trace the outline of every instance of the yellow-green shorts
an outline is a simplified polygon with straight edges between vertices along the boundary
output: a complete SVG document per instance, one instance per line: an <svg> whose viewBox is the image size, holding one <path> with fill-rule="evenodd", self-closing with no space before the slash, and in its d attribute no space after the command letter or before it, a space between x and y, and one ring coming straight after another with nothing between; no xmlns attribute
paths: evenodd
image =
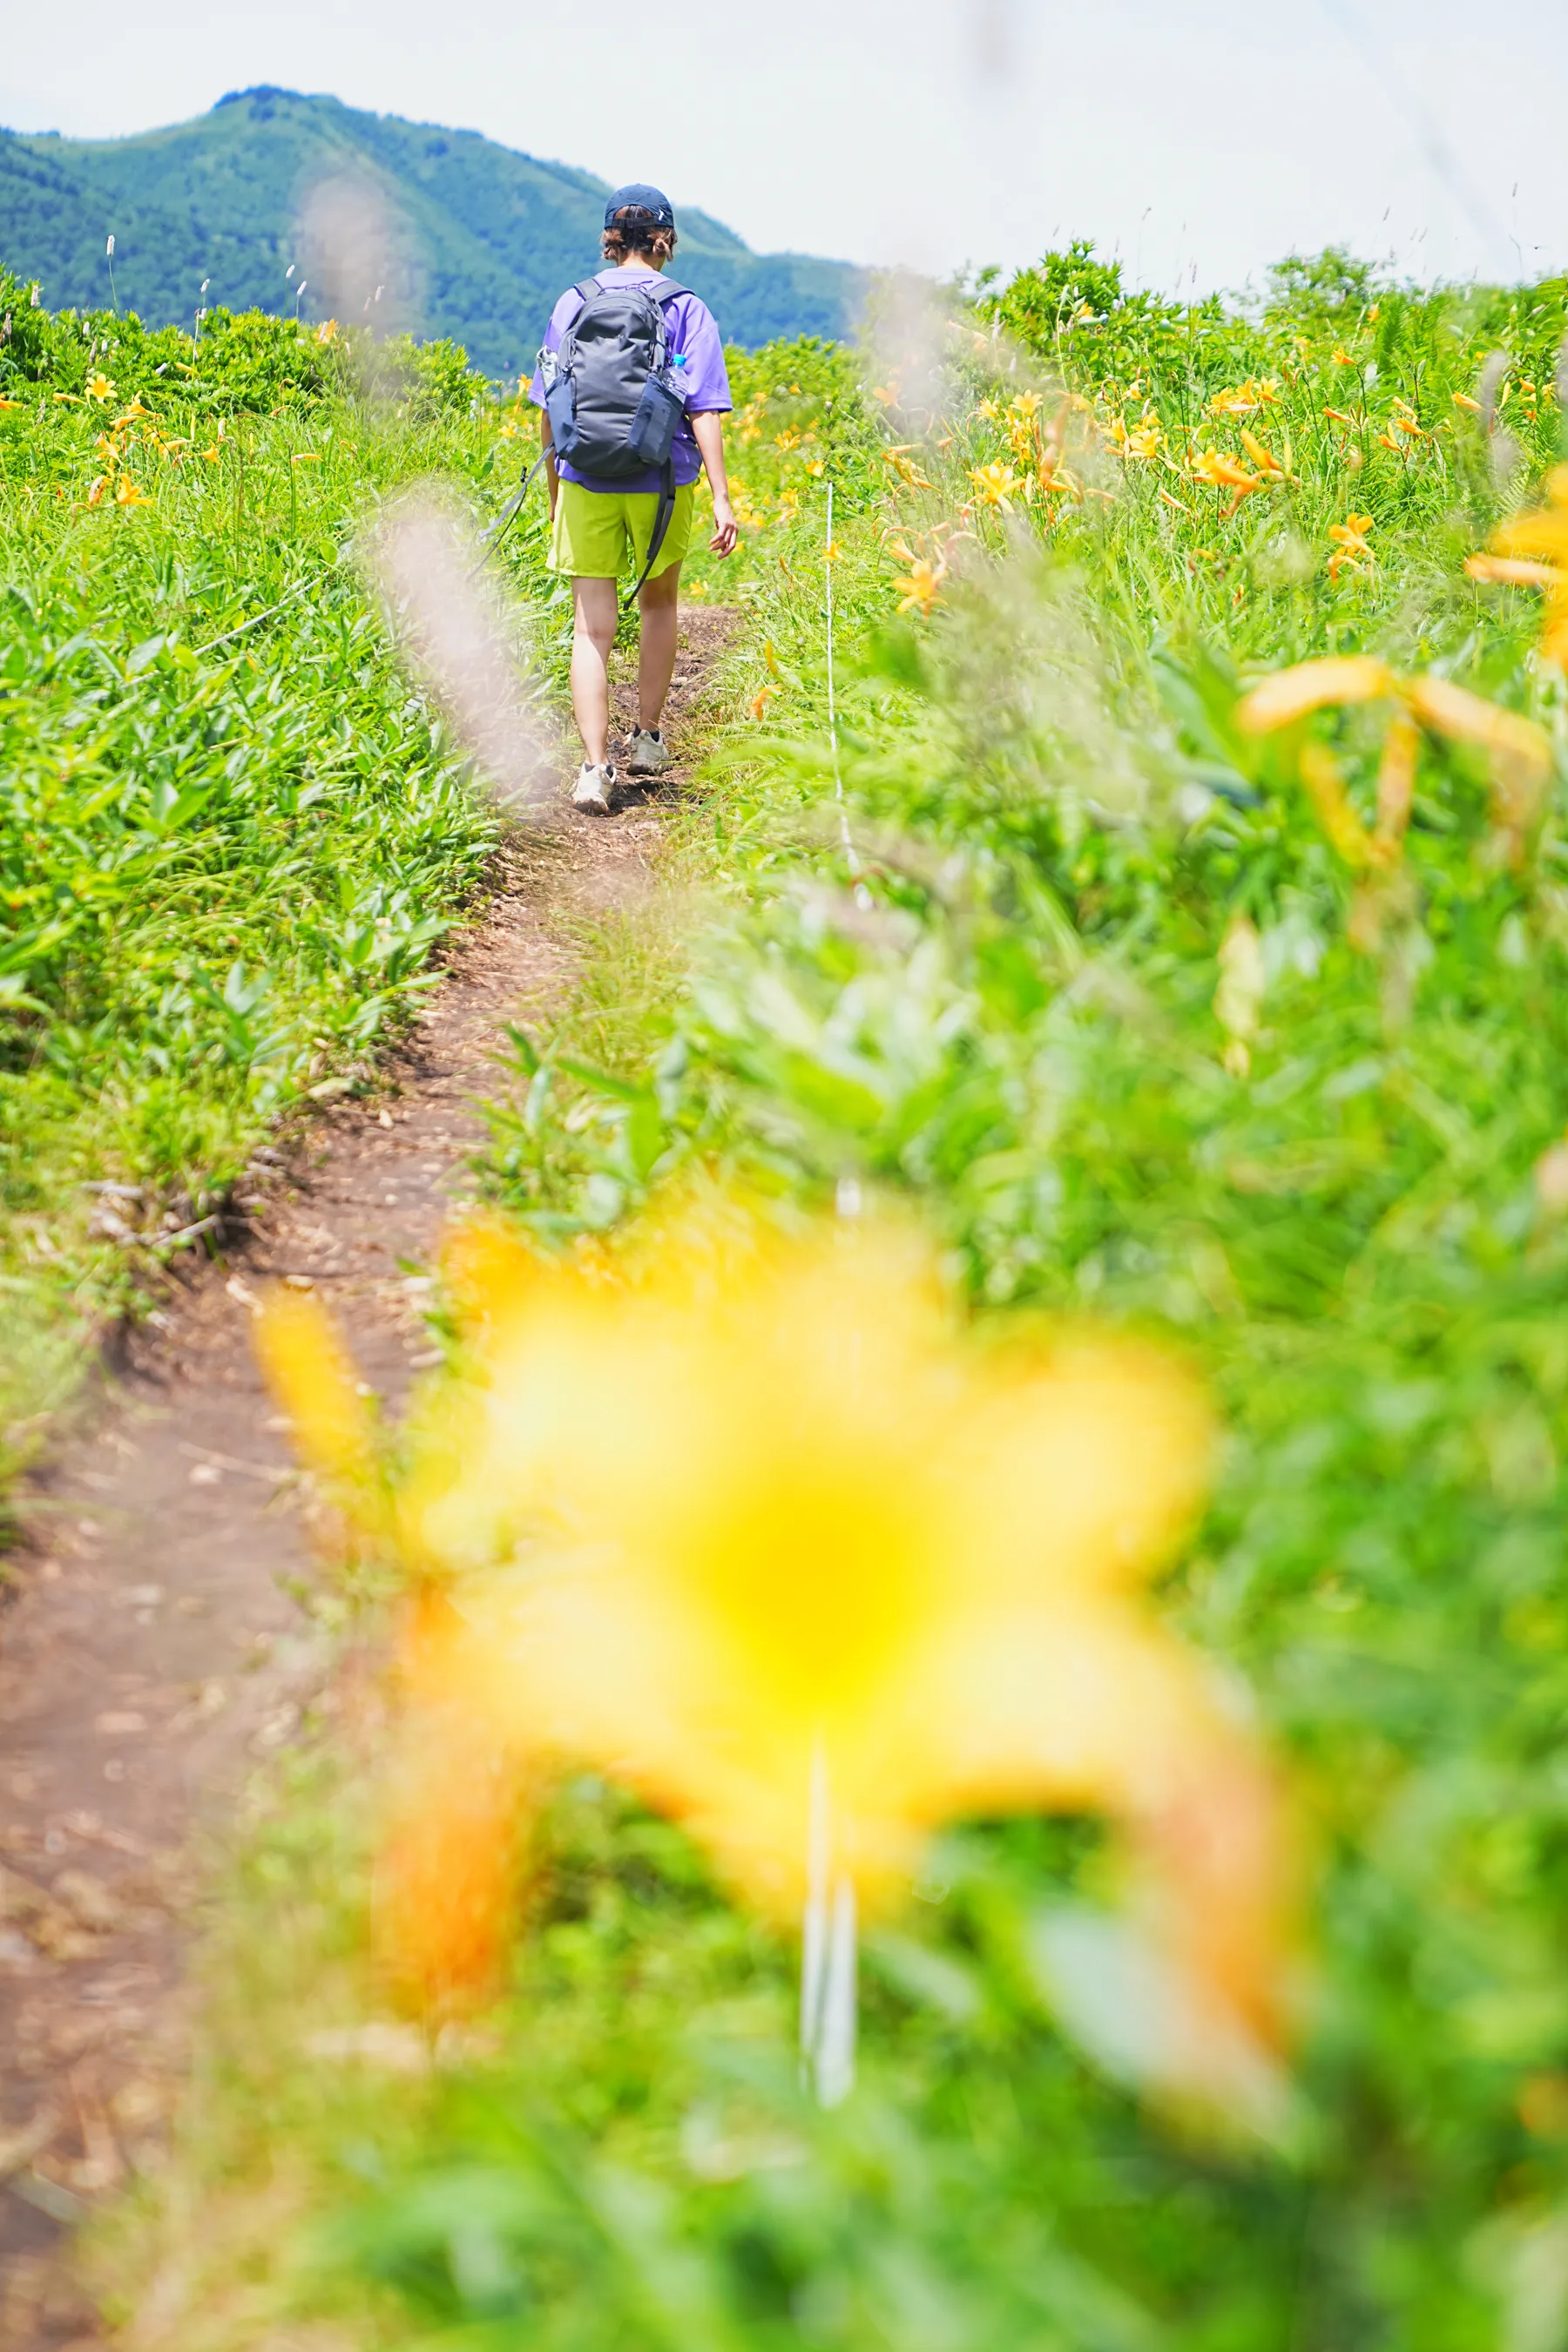
<svg viewBox="0 0 1568 2352"><path fill-rule="evenodd" d="M548 561L552 571L578 577L616 579L626 567L639 576L647 557L658 506L658 493L613 493L592 491L580 484L563 480L560 485ZM694 485L677 488L673 511L650 576L655 578L683 559L689 548L693 523Z"/></svg>

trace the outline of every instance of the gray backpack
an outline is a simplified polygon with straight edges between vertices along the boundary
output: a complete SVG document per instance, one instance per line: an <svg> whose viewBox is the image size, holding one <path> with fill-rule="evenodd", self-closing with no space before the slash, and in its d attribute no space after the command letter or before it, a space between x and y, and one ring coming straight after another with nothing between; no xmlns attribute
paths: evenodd
<svg viewBox="0 0 1568 2352"><path fill-rule="evenodd" d="M658 278L603 284L594 278L574 288L584 305L554 355L541 353L554 453L583 473L608 481L633 480L650 467L661 467L663 478L647 562L631 594L635 597L649 573L668 528L676 498L671 445L686 407L668 344L667 305L689 289L672 281Z"/></svg>

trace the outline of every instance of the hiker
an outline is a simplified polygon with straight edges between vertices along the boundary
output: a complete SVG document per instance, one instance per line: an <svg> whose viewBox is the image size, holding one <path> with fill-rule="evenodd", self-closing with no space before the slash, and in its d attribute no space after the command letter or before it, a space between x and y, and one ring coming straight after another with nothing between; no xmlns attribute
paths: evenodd
<svg viewBox="0 0 1568 2352"><path fill-rule="evenodd" d="M608 814L619 777L609 758L608 657L619 619L618 575L630 562L641 614L637 722L630 737L626 772L637 781L656 777L673 759L660 723L676 659L679 569L690 544L695 480L706 469L715 505L711 551L727 558L738 541L723 456L721 418L732 406L718 324L700 297L662 276L678 242L672 206L658 188L637 183L617 190L606 205L602 246L605 268L562 295L552 315L531 394L539 407L552 511L551 569L574 578L574 629L570 677L574 715L585 754L572 797L577 808Z"/></svg>

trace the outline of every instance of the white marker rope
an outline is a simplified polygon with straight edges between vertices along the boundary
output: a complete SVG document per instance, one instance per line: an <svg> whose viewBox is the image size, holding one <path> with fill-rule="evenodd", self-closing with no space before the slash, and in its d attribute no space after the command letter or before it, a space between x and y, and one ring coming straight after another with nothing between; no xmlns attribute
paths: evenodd
<svg viewBox="0 0 1568 2352"><path fill-rule="evenodd" d="M836 554L833 531L834 486L831 480L827 483L825 557L827 691L830 747L842 844L851 876L858 881L862 868L850 835L840 766L837 722L835 668L835 637L833 570Z"/></svg>

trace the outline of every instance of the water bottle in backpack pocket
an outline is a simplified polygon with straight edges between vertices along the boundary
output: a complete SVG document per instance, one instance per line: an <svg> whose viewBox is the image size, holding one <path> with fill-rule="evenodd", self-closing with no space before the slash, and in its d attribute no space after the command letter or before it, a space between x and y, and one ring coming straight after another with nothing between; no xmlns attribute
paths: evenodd
<svg viewBox="0 0 1568 2352"><path fill-rule="evenodd" d="M669 378L650 373L645 383L626 445L642 464L661 467L669 459L675 431L685 413L684 399Z"/></svg>

